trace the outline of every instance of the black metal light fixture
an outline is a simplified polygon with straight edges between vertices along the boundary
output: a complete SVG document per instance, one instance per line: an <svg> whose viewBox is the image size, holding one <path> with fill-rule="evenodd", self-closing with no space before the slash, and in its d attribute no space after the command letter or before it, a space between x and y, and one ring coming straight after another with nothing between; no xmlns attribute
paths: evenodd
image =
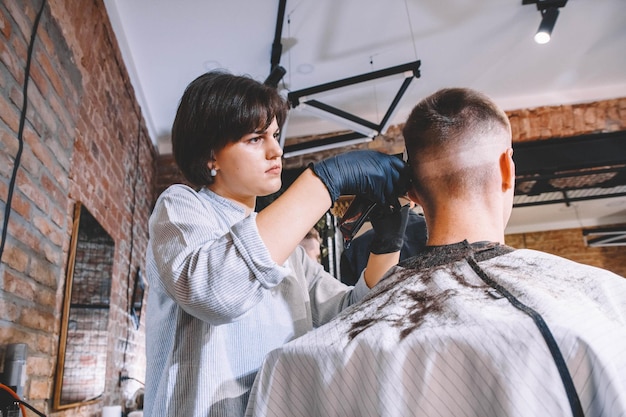
<svg viewBox="0 0 626 417"><path fill-rule="evenodd" d="M278 85L286 73L286 69L280 65L276 65L271 71L269 75L264 82L264 84L272 87L277 88Z"/></svg>
<svg viewBox="0 0 626 417"><path fill-rule="evenodd" d="M314 152L371 141L377 135L385 132L392 120L393 115L397 108L401 99L413 80L420 77L421 60L417 60L403 64L310 87L288 93L288 100L292 109L301 106L320 117L339 122L352 131L350 133L284 147L284 157L287 158ZM313 98L314 95L361 83L397 75L404 77L402 82L380 123L376 123L332 106ZM284 144L284 138L281 136L281 144Z"/></svg>
<svg viewBox="0 0 626 417"><path fill-rule="evenodd" d="M413 79L420 77L420 60L346 78L295 91L289 92L287 98L291 108L295 108L299 106L316 115L342 124L352 132L285 147L286 134L289 117L289 112L281 128L280 143L284 150L283 158L287 158L314 152L371 141L377 135L385 133L397 108L399 103ZM396 75L402 74L404 79L380 123L376 123L330 105L316 99L311 96L349 86ZM279 0L278 12L270 62L271 66L270 73L263 84L276 88L287 72L285 68L279 65L282 52L282 30L285 14L287 0Z"/></svg>
<svg viewBox="0 0 626 417"><path fill-rule="evenodd" d="M544 44L550 41L552 32L554 28L559 13L558 9L565 6L568 0L522 0L522 5L532 4L536 4L537 9L541 12L542 18L540 25L534 37L535 43Z"/></svg>
<svg viewBox="0 0 626 417"><path fill-rule="evenodd" d="M274 38L272 45L270 61L271 68L270 73L263 84L276 88L287 72L285 68L279 65L280 63L280 58L282 54L282 42L281 37L284 18L286 5L286 0L279 0L279 5Z"/></svg>
<svg viewBox="0 0 626 417"><path fill-rule="evenodd" d="M592 247L626 246L626 228L622 227L607 227L603 228L587 229L583 230L583 239L587 246Z"/></svg>
<svg viewBox="0 0 626 417"><path fill-rule="evenodd" d="M550 41L551 36L556 20L558 16L559 12L558 8L551 7L541 11L542 16L542 20L538 29L534 37L535 42L539 44L544 44Z"/></svg>

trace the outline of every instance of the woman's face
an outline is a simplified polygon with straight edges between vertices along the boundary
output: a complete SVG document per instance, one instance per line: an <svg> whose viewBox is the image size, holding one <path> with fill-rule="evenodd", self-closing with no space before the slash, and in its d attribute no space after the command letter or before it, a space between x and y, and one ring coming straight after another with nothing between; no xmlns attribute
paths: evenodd
<svg viewBox="0 0 626 417"><path fill-rule="evenodd" d="M209 168L215 168L217 172L214 183L209 186L211 190L222 196L243 204L249 207L254 207L257 196L264 196L278 191L281 187L282 157L283 152L279 143L279 131L276 119L275 118L265 131L260 131L244 135L239 141L229 143L222 149L215 152L215 161L209 161Z"/></svg>

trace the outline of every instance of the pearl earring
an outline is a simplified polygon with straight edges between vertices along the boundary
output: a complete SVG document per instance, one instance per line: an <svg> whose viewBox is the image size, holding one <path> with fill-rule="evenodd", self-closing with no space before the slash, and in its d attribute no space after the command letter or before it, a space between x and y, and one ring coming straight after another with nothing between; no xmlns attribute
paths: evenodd
<svg viewBox="0 0 626 417"><path fill-rule="evenodd" d="M217 173L217 170L214 168L213 167L210 171L210 175L211 177L215 177Z"/></svg>

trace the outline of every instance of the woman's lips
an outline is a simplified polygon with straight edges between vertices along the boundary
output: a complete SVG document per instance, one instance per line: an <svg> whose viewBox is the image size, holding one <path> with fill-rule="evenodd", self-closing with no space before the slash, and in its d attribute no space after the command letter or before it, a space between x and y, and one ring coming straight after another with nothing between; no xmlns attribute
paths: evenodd
<svg viewBox="0 0 626 417"><path fill-rule="evenodd" d="M282 167L278 165L271 167L268 171L267 169L266 173L271 174L280 174L282 170Z"/></svg>

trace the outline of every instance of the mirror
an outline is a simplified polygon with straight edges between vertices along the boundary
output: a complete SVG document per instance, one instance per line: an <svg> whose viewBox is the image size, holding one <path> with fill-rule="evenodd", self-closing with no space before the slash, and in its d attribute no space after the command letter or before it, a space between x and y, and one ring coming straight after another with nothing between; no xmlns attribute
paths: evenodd
<svg viewBox="0 0 626 417"><path fill-rule="evenodd" d="M53 404L55 411L95 401L104 393L106 375L108 323L115 243L112 238L81 203L76 203L66 276L64 302L61 319L61 327Z"/></svg>

